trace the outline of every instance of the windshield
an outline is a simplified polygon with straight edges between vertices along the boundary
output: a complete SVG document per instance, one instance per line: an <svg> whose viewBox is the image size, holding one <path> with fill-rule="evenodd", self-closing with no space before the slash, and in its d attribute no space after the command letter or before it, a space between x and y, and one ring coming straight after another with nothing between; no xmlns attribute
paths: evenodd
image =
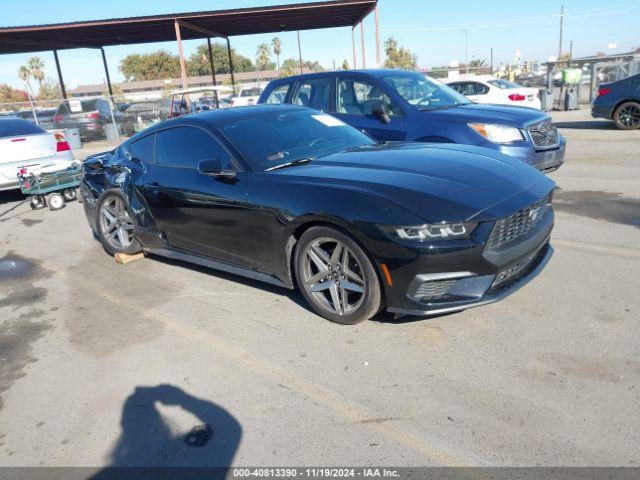
<svg viewBox="0 0 640 480"><path fill-rule="evenodd" d="M520 88L521 86L512 82L500 79L496 79L494 80L490 80L487 82L501 89L507 89Z"/></svg>
<svg viewBox="0 0 640 480"><path fill-rule="evenodd" d="M385 82L398 92L407 102L420 110L431 110L443 108L448 108L471 103L469 100L451 88L443 84L436 82L422 74L416 73L400 73L387 76L383 78Z"/></svg>
<svg viewBox="0 0 640 480"><path fill-rule="evenodd" d="M275 112L263 113L228 124L223 128L223 132L227 137L243 155L255 170L262 171L304 159L314 159L356 147L375 144L373 140L356 129L331 116L312 110L281 110Z"/></svg>

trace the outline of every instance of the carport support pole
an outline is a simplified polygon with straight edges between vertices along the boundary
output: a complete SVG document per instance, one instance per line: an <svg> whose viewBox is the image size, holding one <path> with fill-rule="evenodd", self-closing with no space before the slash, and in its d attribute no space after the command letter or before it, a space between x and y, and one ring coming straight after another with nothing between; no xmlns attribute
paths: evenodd
<svg viewBox="0 0 640 480"><path fill-rule="evenodd" d="M232 85L233 92L234 96L236 92L234 74L234 69L232 55L229 38L227 37L226 41L227 43L228 56L230 68L230 73Z"/></svg>
<svg viewBox="0 0 640 480"><path fill-rule="evenodd" d="M375 18L376 45L376 59L377 67L380 68L381 66L381 52L380 35L379 20L378 9L377 4L374 10Z"/></svg>
<svg viewBox="0 0 640 480"><path fill-rule="evenodd" d="M301 50L300 36L299 29L297 32L297 39L299 54L299 62L300 74L303 74L303 66Z"/></svg>
<svg viewBox="0 0 640 480"><path fill-rule="evenodd" d="M105 52L103 47L100 48L104 67L107 83L109 94L112 99L113 99L113 91L109 73L106 57Z"/></svg>
<svg viewBox="0 0 640 480"><path fill-rule="evenodd" d="M65 100L67 99L67 95L63 79L59 61L57 50L54 49L53 51L59 82L59 83L62 95Z"/></svg>
<svg viewBox="0 0 640 480"><path fill-rule="evenodd" d="M214 63L212 50L211 41L210 37L207 37L207 42L209 58L213 84L215 86L217 85L215 73L215 67ZM218 93L217 91L214 91L214 96L217 110L219 108L219 104Z"/></svg>
<svg viewBox="0 0 640 480"><path fill-rule="evenodd" d="M365 39L364 28L363 19L360 23L361 37L362 61L362 69L366 68L365 49Z"/></svg>
<svg viewBox="0 0 640 480"><path fill-rule="evenodd" d="M356 69L357 67L356 47L355 45L355 24L352 28L352 45L353 63L353 67L351 68Z"/></svg>
<svg viewBox="0 0 640 480"><path fill-rule="evenodd" d="M178 21L174 19L175 30L178 47L179 58L180 62L181 72L181 76L182 88L185 89L187 88L187 82L186 69L181 37L180 26Z"/></svg>

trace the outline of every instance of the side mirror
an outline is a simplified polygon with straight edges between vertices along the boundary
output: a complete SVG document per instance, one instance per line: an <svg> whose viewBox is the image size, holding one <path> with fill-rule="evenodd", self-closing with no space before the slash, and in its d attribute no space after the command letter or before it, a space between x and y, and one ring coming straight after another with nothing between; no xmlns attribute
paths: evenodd
<svg viewBox="0 0 640 480"><path fill-rule="evenodd" d="M207 175L217 175L221 173L221 166L219 158L211 158L213 159L201 160L198 165L198 170L200 174Z"/></svg>
<svg viewBox="0 0 640 480"><path fill-rule="evenodd" d="M376 100L372 105L372 114L382 122L382 123L387 124L391 121L389 109L387 103L382 100Z"/></svg>

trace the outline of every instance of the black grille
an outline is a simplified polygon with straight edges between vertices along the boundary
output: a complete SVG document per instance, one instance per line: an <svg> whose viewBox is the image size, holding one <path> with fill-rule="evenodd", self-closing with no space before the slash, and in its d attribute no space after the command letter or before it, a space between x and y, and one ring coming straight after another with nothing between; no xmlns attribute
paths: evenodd
<svg viewBox="0 0 640 480"><path fill-rule="evenodd" d="M531 127L528 130L531 136L533 142L536 147L553 147L558 145L559 138L557 128L552 124L550 120L546 120Z"/></svg>
<svg viewBox="0 0 640 480"><path fill-rule="evenodd" d="M437 299L442 297L446 295L456 282L456 280L441 280L437 281L433 281L422 283L416 291L415 296L416 298L427 299Z"/></svg>
<svg viewBox="0 0 640 480"><path fill-rule="evenodd" d="M525 236L533 230L536 226L545 216L549 208L550 200L549 195L539 201L524 209L523 209L508 217L497 221L488 241L487 248L492 249L497 249L512 243Z"/></svg>

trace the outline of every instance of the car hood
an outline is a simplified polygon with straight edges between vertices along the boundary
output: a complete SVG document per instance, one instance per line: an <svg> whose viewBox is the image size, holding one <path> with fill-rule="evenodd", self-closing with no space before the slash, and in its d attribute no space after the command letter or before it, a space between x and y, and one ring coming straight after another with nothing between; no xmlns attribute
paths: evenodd
<svg viewBox="0 0 640 480"><path fill-rule="evenodd" d="M425 113L433 115L433 120L436 121L466 123L474 122L483 123L492 123L503 124L520 128L524 128L529 124L538 122L550 118L549 115L536 109L526 107L501 105L471 103L451 108L447 108L439 110L433 110Z"/></svg>
<svg viewBox="0 0 640 480"><path fill-rule="evenodd" d="M543 174L520 161L486 148L462 145L422 144L410 142L398 142L363 147L317 159L308 164L269 172L284 180L291 182L321 184L326 187L359 191L368 195L383 198L412 212L428 222L475 220L487 220L504 217L537 201L552 190L555 184Z"/></svg>

